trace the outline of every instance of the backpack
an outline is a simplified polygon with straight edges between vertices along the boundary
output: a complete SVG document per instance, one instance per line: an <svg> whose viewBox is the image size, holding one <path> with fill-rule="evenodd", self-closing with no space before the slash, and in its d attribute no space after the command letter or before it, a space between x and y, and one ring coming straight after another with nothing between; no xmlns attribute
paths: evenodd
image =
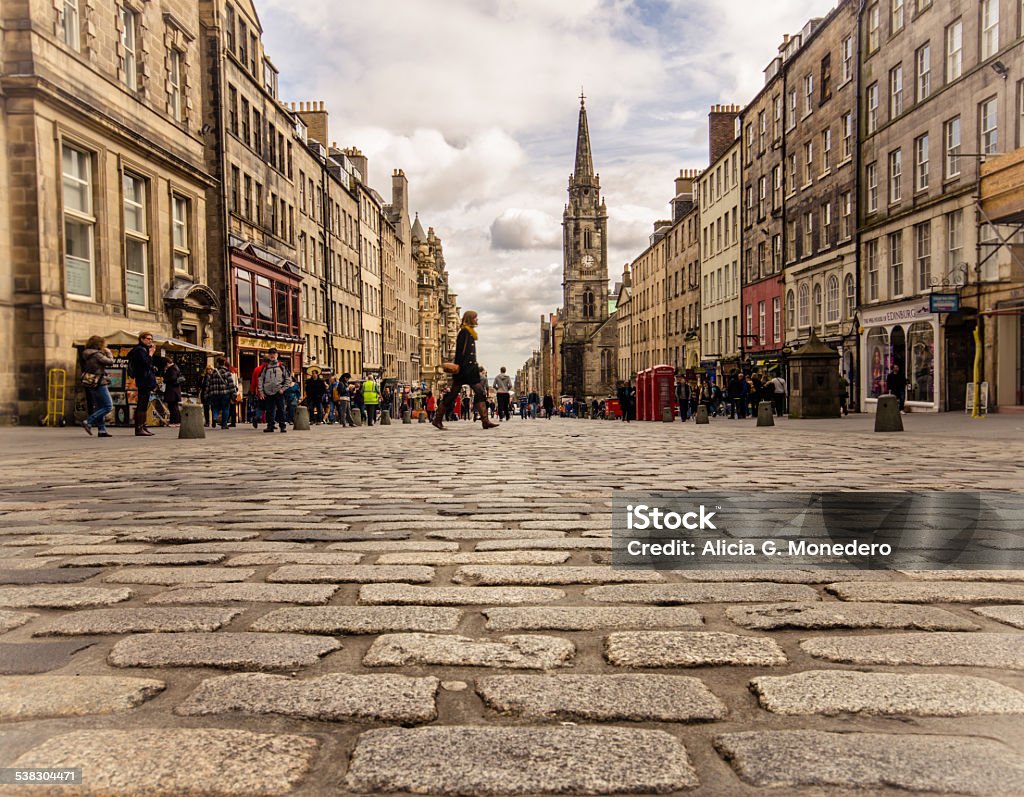
<svg viewBox="0 0 1024 797"><path fill-rule="evenodd" d="M130 353L127 359L126 372L127 376L133 379L137 378L137 374L134 367L134 359Z"/></svg>

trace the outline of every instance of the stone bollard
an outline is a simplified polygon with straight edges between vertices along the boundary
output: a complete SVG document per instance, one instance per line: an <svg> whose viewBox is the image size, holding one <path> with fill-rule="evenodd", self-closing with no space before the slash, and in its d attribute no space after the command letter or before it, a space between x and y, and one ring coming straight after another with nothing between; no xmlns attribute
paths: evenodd
<svg viewBox="0 0 1024 797"><path fill-rule="evenodd" d="M364 417L362 411L357 407L353 407L351 410L351 415L353 422L356 427L362 426L364 422Z"/></svg>
<svg viewBox="0 0 1024 797"><path fill-rule="evenodd" d="M184 404L180 406L181 414L181 422L179 430L178 439L205 439L204 417L202 405L196 404Z"/></svg>
<svg viewBox="0 0 1024 797"><path fill-rule="evenodd" d="M708 410L706 405L700 404L697 408L695 416L695 424L709 424Z"/></svg>
<svg viewBox="0 0 1024 797"><path fill-rule="evenodd" d="M674 422L674 415L673 411L671 407L664 407L662 410L662 421L667 423Z"/></svg>
<svg viewBox="0 0 1024 797"><path fill-rule="evenodd" d="M390 410L386 410L381 413L380 418L380 425L391 425L392 419Z"/></svg>
<svg viewBox="0 0 1024 797"><path fill-rule="evenodd" d="M411 413L408 409L402 412L402 424L411 424Z"/></svg>
<svg viewBox="0 0 1024 797"><path fill-rule="evenodd" d="M309 410L307 406L297 406L294 413L294 420L293 429L297 431L301 430L308 431L310 430Z"/></svg>
<svg viewBox="0 0 1024 797"><path fill-rule="evenodd" d="M426 411L420 411L418 418L418 423L427 423L428 420Z"/></svg>
<svg viewBox="0 0 1024 797"><path fill-rule="evenodd" d="M766 401L758 402L757 427L769 427L774 426L773 403Z"/></svg>
<svg viewBox="0 0 1024 797"><path fill-rule="evenodd" d="M898 399L895 395L887 394L879 397L877 403L874 432L900 432L904 431Z"/></svg>

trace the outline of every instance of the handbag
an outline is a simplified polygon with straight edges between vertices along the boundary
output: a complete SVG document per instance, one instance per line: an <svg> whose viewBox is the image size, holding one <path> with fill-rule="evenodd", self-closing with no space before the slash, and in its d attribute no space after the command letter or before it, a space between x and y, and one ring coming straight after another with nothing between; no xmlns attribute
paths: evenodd
<svg viewBox="0 0 1024 797"><path fill-rule="evenodd" d="M81 375L81 383L84 387L92 389L98 387L102 380L102 375L98 373L86 372Z"/></svg>
<svg viewBox="0 0 1024 797"><path fill-rule="evenodd" d="M456 363L452 362L443 362L442 365L443 372L454 375L458 374L460 370L460 366Z"/></svg>

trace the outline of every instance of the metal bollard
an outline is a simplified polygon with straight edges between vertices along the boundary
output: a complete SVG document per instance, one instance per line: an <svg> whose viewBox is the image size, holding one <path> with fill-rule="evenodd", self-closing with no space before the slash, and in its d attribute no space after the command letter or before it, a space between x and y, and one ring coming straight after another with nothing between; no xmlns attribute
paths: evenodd
<svg viewBox="0 0 1024 797"><path fill-rule="evenodd" d="M297 406L295 410L293 429L297 431L301 430L308 431L310 430L309 410L307 406Z"/></svg>
<svg viewBox="0 0 1024 797"><path fill-rule="evenodd" d="M904 431L898 398L890 393L879 397L877 402L874 432L900 432Z"/></svg>
<svg viewBox="0 0 1024 797"><path fill-rule="evenodd" d="M773 402L762 401L758 403L757 427L770 427L775 425L773 413Z"/></svg>
<svg viewBox="0 0 1024 797"><path fill-rule="evenodd" d="M708 410L706 405L701 404L697 408L695 416L695 424L709 424Z"/></svg>
<svg viewBox="0 0 1024 797"><path fill-rule="evenodd" d="M178 439L205 439L204 417L202 405L194 404L183 404L180 409L181 411L181 422L179 430Z"/></svg>

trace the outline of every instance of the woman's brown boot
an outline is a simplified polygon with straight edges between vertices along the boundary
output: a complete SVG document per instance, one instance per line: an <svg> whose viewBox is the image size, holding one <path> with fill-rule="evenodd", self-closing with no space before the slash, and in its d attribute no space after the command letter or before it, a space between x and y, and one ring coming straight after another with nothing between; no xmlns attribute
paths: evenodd
<svg viewBox="0 0 1024 797"><path fill-rule="evenodd" d="M493 423L488 419L488 410L486 402L478 402L476 405L476 409L481 419L483 429L498 428L501 424Z"/></svg>
<svg viewBox="0 0 1024 797"><path fill-rule="evenodd" d="M443 423L443 412L440 408L435 413L434 419L430 422L436 429L444 431L447 430Z"/></svg>

